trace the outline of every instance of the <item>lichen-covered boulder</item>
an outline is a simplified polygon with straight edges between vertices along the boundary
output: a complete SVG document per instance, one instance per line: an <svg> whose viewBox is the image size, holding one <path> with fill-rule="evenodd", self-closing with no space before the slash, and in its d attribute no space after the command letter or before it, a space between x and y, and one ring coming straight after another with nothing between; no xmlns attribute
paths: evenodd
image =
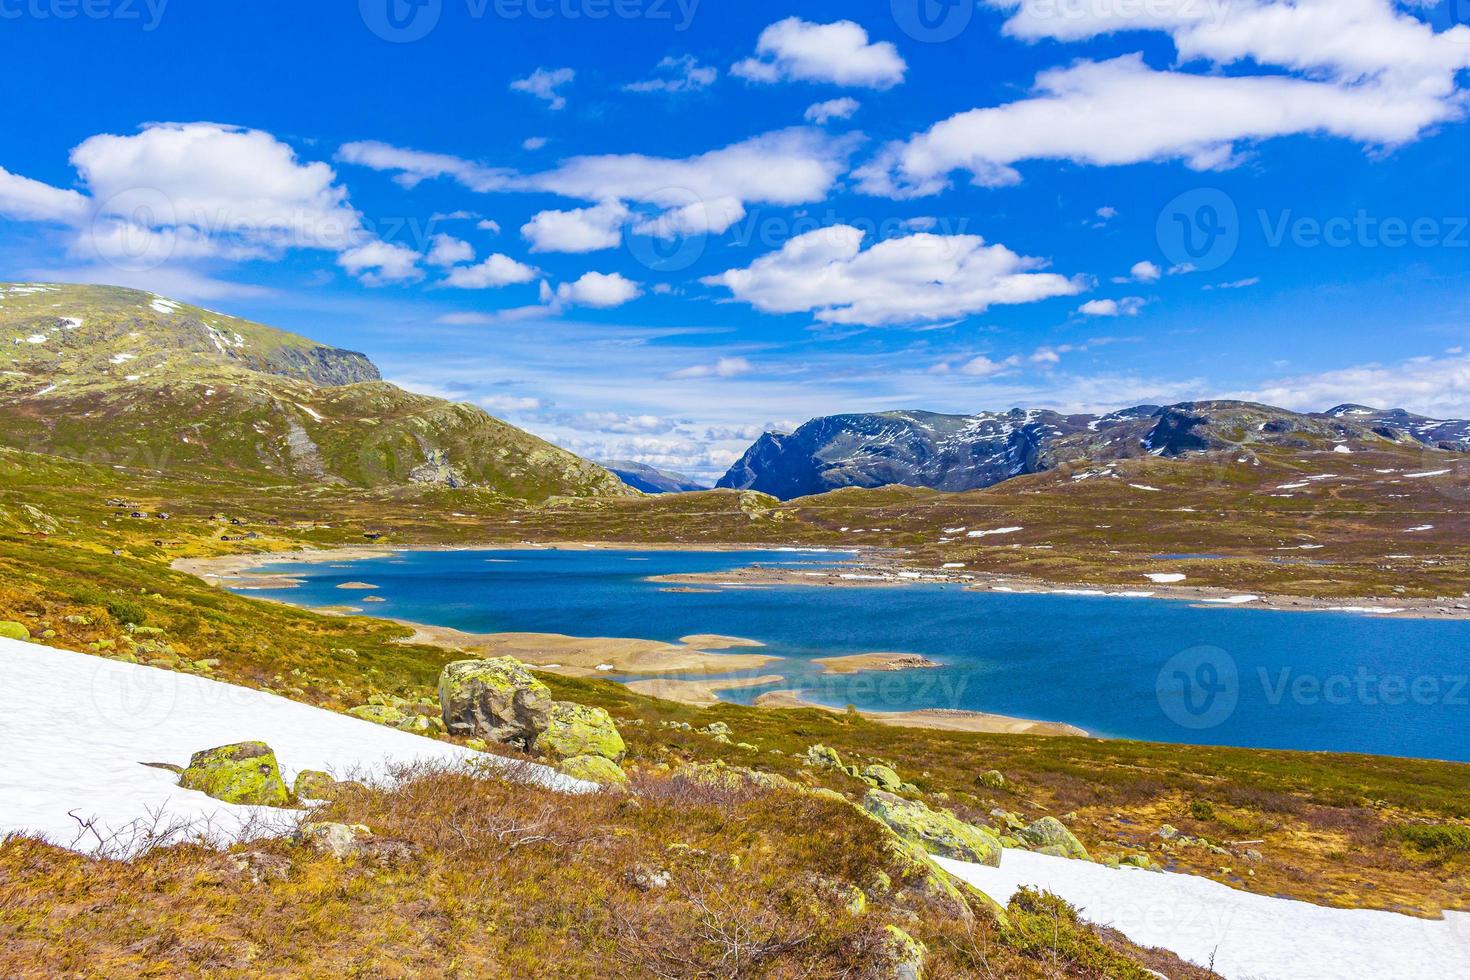
<svg viewBox="0 0 1470 980"><path fill-rule="evenodd" d="M546 728L553 702L549 689L520 662L509 657L484 660L458 661L445 666L439 681L439 695L444 724L451 734L482 738L488 741L529 748Z"/></svg>
<svg viewBox="0 0 1470 980"><path fill-rule="evenodd" d="M1006 784L1006 780L1003 774L997 770L991 770L979 775L976 780L977 784L985 788L994 789L1000 789L1004 788Z"/></svg>
<svg viewBox="0 0 1470 980"><path fill-rule="evenodd" d="M269 746L261 742L246 742L212 749L195 753L180 778L180 786L231 804L282 807L289 803L289 794L274 754Z"/></svg>
<svg viewBox="0 0 1470 980"><path fill-rule="evenodd" d="M29 640L31 635L29 631L23 624L12 621L0 621L0 638L25 641Z"/></svg>
<svg viewBox="0 0 1470 980"><path fill-rule="evenodd" d="M560 772L570 777L610 787L622 787L627 785L629 781L627 775L617 764L606 758L595 755L582 755L565 760L557 766Z"/></svg>
<svg viewBox="0 0 1470 980"><path fill-rule="evenodd" d="M617 762L627 754L626 745L608 713L603 709L570 702L554 702L550 708L545 726L534 742L536 752L561 759L587 755L595 755Z"/></svg>
<svg viewBox="0 0 1470 980"><path fill-rule="evenodd" d="M351 781L338 781L327 773L313 770L304 770L299 773L293 786L294 794L298 800L311 800L328 801L337 799L346 788L362 785Z"/></svg>
<svg viewBox="0 0 1470 980"><path fill-rule="evenodd" d="M885 952L888 960L881 975L888 980L922 980L924 962L928 952L926 946L895 925L885 925Z"/></svg>
<svg viewBox="0 0 1470 980"><path fill-rule="evenodd" d="M932 810L922 803L908 800L880 790L872 790L865 797L862 804L864 811L887 825L900 836L920 846L929 853L961 861L999 867L1002 849L999 840L987 831L964 822L948 812Z"/></svg>
<svg viewBox="0 0 1470 980"><path fill-rule="evenodd" d="M309 823L302 826L294 836L296 843L341 861L361 854L364 841L372 837L371 831L367 827L359 825L354 826L337 823Z"/></svg>
<svg viewBox="0 0 1470 980"><path fill-rule="evenodd" d="M815 768L825 768L842 769L843 765L840 756L836 750L821 744L817 744L809 747L802 759L806 765Z"/></svg>
<svg viewBox="0 0 1470 980"><path fill-rule="evenodd" d="M895 770L885 765L869 765L860 770L859 777L862 781L875 788L890 792L898 792L904 784Z"/></svg>
<svg viewBox="0 0 1470 980"><path fill-rule="evenodd" d="M368 704L349 709L347 713L353 717L374 723L391 727L397 727L410 720L410 716L399 708L390 705L376 704Z"/></svg>
<svg viewBox="0 0 1470 980"><path fill-rule="evenodd" d="M1057 849L1051 853L1070 858L1082 860L1091 860L1087 850L1075 836L1056 818L1048 816L1039 819L1028 826L1019 836L1037 850Z"/></svg>

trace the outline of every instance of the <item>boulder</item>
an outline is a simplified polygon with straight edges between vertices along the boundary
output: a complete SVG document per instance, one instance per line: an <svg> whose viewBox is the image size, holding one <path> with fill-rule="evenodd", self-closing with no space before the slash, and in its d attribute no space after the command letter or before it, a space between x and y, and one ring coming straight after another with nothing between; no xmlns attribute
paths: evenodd
<svg viewBox="0 0 1470 980"><path fill-rule="evenodd" d="M1043 853L1052 853L1059 856L1082 860L1091 860L1090 855L1078 839L1056 818L1048 816L1034 822L1021 832L1022 839Z"/></svg>
<svg viewBox="0 0 1470 980"><path fill-rule="evenodd" d="M564 760L558 766L558 770L567 776L604 786L615 787L625 787L629 781L627 775L617 764L606 758L596 755L583 755Z"/></svg>
<svg viewBox="0 0 1470 980"><path fill-rule="evenodd" d="M390 705L371 704L350 708L347 713L356 718L374 723L391 727L397 727L410 720L410 716L398 708Z"/></svg>
<svg viewBox="0 0 1470 980"><path fill-rule="evenodd" d="M887 961L881 974L886 980L922 980L924 963L928 951L923 943L915 939L899 927L890 924L884 927L885 933L885 952Z"/></svg>
<svg viewBox="0 0 1470 980"><path fill-rule="evenodd" d="M362 785L351 781L338 781L327 773L313 770L304 770L298 774L293 788L295 797L300 800L315 800L326 801L335 800L346 788Z"/></svg>
<svg viewBox="0 0 1470 980"><path fill-rule="evenodd" d="M999 867L1002 849L998 839L986 830L963 822L949 812L932 810L922 803L908 800L880 790L872 790L865 796L862 806L864 811L885 824L901 837L923 848L926 852L955 860Z"/></svg>
<svg viewBox="0 0 1470 980"><path fill-rule="evenodd" d="M560 759L566 759L587 755L595 755L617 762L626 755L626 745L608 713L603 709L570 702L553 702L548 713L545 726L533 743L537 752Z"/></svg>
<svg viewBox="0 0 1470 980"><path fill-rule="evenodd" d="M859 777L862 781L875 788L890 792L898 792L904 784L898 774L890 767L883 765L869 765L859 770Z"/></svg>
<svg viewBox="0 0 1470 980"><path fill-rule="evenodd" d="M553 702L549 689L518 661L512 658L496 658L487 660L459 661L445 666L439 681L439 696L445 725L451 734L478 737L494 742L529 748L546 728Z"/></svg>
<svg viewBox="0 0 1470 980"><path fill-rule="evenodd" d="M843 767L839 754L832 748L818 744L809 747L803 757L804 764L816 768L825 768L842 769Z"/></svg>
<svg viewBox="0 0 1470 980"><path fill-rule="evenodd" d="M363 841L373 836L368 828L360 825L352 826L339 823L306 823L294 835L295 843L342 861L362 853Z"/></svg>
<svg viewBox="0 0 1470 980"><path fill-rule="evenodd" d="M1000 772L996 770L990 770L978 776L976 781L981 787L992 789L1001 789L1007 784L1004 775Z"/></svg>
<svg viewBox="0 0 1470 980"><path fill-rule="evenodd" d="M189 767L180 775L180 786L231 804L282 807L289 803L289 793L280 773L276 758L269 746L261 742L248 742L220 747L196 753L192 756Z"/></svg>
<svg viewBox="0 0 1470 980"><path fill-rule="evenodd" d="M12 621L0 621L0 638L24 641L29 640L31 635L28 629L20 623Z"/></svg>

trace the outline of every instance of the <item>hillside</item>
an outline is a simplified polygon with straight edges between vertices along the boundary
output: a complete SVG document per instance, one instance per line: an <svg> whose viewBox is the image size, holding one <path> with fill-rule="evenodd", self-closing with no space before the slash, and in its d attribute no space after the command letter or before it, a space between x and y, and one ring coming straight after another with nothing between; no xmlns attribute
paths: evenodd
<svg viewBox="0 0 1470 980"><path fill-rule="evenodd" d="M755 490L788 500L848 487L912 486L952 492L986 488L1018 476L1049 471L1063 464L1082 460L1109 461L1153 456L1174 459L1211 452L1238 451L1250 455L1260 448L1359 451L1395 445L1436 448L1449 452L1470 452L1470 422L1431 420L1401 410L1385 411L1346 405L1317 415L1240 402L1198 402L1164 407L1140 406L1100 416L1023 410L967 416L909 412L831 416L812 420L788 435L769 433L761 437L718 483L720 487Z"/></svg>
<svg viewBox="0 0 1470 980"><path fill-rule="evenodd" d="M7 446L116 466L270 485L377 487L421 484L484 488L512 497L538 501L553 496L623 495L632 492L607 471L471 407L407 392L384 381L368 358L262 325L133 290L106 286L0 285L0 441Z"/></svg>

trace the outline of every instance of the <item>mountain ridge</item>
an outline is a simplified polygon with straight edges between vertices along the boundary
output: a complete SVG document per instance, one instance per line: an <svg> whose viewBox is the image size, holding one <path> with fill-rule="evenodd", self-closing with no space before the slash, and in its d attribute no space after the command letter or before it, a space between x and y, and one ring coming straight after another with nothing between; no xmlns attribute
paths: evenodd
<svg viewBox="0 0 1470 980"><path fill-rule="evenodd" d="M274 328L129 288L30 283L0 285L0 444L95 462L206 473L258 483L371 487L437 485L453 489L476 487L531 501L557 496L627 495L634 492L610 472L470 406L408 392L386 382L368 357Z"/></svg>
<svg viewBox="0 0 1470 980"><path fill-rule="evenodd" d="M1416 444L1435 451L1470 452L1470 421L1428 419L1400 409L1384 410L1346 404L1322 413L1300 413L1263 404L1224 400L1184 402L1166 406L1142 405L1100 415L1017 409L1008 412L950 415L914 410L823 416L810 421L788 434L767 433L760 437L717 483L717 487L765 492L784 500L850 487L912 486L952 492L982 489L1017 476L1044 472L1071 461L1123 459L1149 455L1177 458L1217 451L1237 450L1249 453L1255 444L1351 451L1378 443Z"/></svg>

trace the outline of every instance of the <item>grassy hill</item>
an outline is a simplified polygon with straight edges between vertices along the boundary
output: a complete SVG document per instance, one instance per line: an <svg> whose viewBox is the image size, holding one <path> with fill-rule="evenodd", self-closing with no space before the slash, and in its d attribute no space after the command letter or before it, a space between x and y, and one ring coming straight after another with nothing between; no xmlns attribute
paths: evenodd
<svg viewBox="0 0 1470 980"><path fill-rule="evenodd" d="M607 471L472 407L407 392L382 381L376 368L361 354L331 348L283 331L133 290L95 286L0 285L0 445L131 469L234 480L257 485L380 487L413 484L484 488L509 497L538 501L554 496L632 495L632 491Z"/></svg>

